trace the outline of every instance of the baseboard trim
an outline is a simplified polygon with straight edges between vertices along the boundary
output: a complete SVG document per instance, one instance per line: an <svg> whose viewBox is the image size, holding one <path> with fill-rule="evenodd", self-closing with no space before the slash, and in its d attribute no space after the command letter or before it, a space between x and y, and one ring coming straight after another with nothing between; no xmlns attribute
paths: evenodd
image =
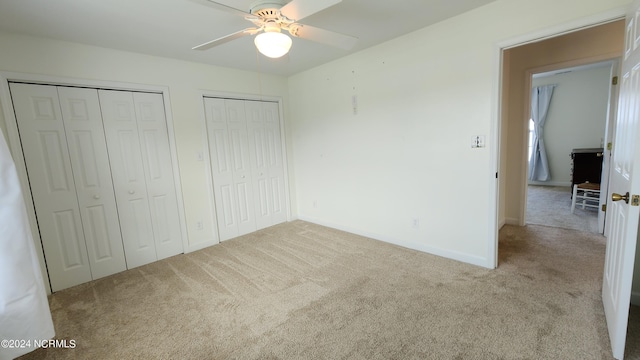
<svg viewBox="0 0 640 360"><path fill-rule="evenodd" d="M492 269L496 268L492 264L488 264L488 259L481 257L454 251L447 250L411 241L407 241L381 235L330 222L324 221L320 219L299 215L298 219L319 225L328 227L377 240L407 248L458 261L486 268Z"/></svg>
<svg viewBox="0 0 640 360"><path fill-rule="evenodd" d="M190 253L196 251L215 245L219 244L221 242L217 239L210 239L193 244L184 249L184 253Z"/></svg>
<svg viewBox="0 0 640 360"><path fill-rule="evenodd" d="M518 226L520 225L519 219L515 218L506 218L505 220L505 224L509 225L513 225Z"/></svg>
<svg viewBox="0 0 640 360"><path fill-rule="evenodd" d="M635 291L631 293L631 304L638 306L640 306L640 291Z"/></svg>
<svg viewBox="0 0 640 360"><path fill-rule="evenodd" d="M547 186L556 186L569 187L571 186L571 182L553 181L544 182L536 181L530 181L529 180L528 185Z"/></svg>

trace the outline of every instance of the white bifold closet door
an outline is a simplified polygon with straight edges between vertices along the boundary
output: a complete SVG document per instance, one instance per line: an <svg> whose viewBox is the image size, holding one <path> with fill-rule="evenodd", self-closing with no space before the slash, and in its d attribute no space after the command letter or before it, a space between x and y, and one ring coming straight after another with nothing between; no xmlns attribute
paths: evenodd
<svg viewBox="0 0 640 360"><path fill-rule="evenodd" d="M286 212L284 178L284 171L278 109L277 103L244 100L213 98L205 98L204 100L216 211L220 240L226 240L286 221Z"/></svg>
<svg viewBox="0 0 640 360"><path fill-rule="evenodd" d="M282 151L282 143L280 133L278 103L255 101L245 101L245 106L249 139L249 150L252 169L255 200L256 227L260 229L286 221L284 170Z"/></svg>
<svg viewBox="0 0 640 360"><path fill-rule="evenodd" d="M11 83L10 88L19 130L43 248L53 292L59 290L183 252L177 199L162 94L156 94L43 85Z"/></svg>
<svg viewBox="0 0 640 360"><path fill-rule="evenodd" d="M106 90L99 91L113 177L126 257L129 268L138 266L181 253L182 247L178 207L170 155L168 137L162 95L156 94Z"/></svg>
<svg viewBox="0 0 640 360"><path fill-rule="evenodd" d="M126 267L103 129L97 90L11 83L10 87L19 129L41 237L52 287L55 291L125 270Z"/></svg>
<svg viewBox="0 0 640 360"><path fill-rule="evenodd" d="M244 101L236 100L205 98L205 104L212 170L217 219L220 239L225 240L256 231L253 191L250 166L248 140L244 107Z"/></svg>

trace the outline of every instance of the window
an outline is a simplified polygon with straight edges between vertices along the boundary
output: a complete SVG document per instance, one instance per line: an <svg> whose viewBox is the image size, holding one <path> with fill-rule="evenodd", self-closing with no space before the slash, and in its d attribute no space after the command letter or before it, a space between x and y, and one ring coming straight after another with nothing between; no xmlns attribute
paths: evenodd
<svg viewBox="0 0 640 360"><path fill-rule="evenodd" d="M530 119L529 122L528 141L528 158L526 159L531 159L533 147L534 131L534 123L532 119Z"/></svg>

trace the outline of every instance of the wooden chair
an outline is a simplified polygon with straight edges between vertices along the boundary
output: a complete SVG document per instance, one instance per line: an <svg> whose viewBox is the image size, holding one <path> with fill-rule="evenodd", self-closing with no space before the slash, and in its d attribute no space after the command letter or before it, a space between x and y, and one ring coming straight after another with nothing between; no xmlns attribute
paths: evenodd
<svg viewBox="0 0 640 360"><path fill-rule="evenodd" d="M587 183L576 184L574 185L573 192L571 209L571 213L575 213L574 212L576 205L581 206L582 209L589 208L599 208L600 188L600 184L596 183L592 183L586 182Z"/></svg>

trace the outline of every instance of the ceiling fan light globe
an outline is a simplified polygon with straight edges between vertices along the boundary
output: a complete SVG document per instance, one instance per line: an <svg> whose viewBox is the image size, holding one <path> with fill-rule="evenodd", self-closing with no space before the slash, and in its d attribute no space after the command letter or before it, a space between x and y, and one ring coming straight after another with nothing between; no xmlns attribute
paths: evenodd
<svg viewBox="0 0 640 360"><path fill-rule="evenodd" d="M273 58L278 58L288 53L292 45L292 39L285 34L278 32L266 32L259 34L255 37L254 42L259 52L268 57Z"/></svg>

